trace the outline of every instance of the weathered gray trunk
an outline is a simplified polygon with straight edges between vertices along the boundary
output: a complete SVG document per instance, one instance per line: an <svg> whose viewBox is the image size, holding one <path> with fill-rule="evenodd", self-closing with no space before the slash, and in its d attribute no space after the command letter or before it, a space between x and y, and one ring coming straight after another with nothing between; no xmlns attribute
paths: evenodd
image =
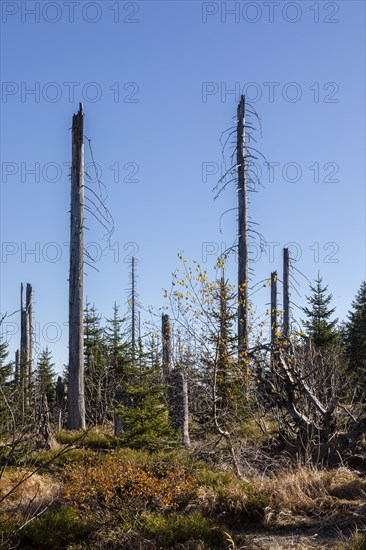
<svg viewBox="0 0 366 550"><path fill-rule="evenodd" d="M191 443L190 441L189 428L189 403L188 390L188 386L186 378L183 373L181 373L182 379L182 406L183 410L182 429L182 442L185 447L190 447Z"/></svg>
<svg viewBox="0 0 366 550"><path fill-rule="evenodd" d="M289 287L289 252L288 248L284 248L283 251L283 308L284 312L283 317L283 334L286 339L289 335L290 321L290 310Z"/></svg>
<svg viewBox="0 0 366 550"><path fill-rule="evenodd" d="M189 424L189 404L187 380L182 371L179 367L172 370L170 374L169 397L171 412L171 418L173 427L180 431L183 445L187 447L190 447Z"/></svg>
<svg viewBox="0 0 366 550"><path fill-rule="evenodd" d="M163 377L166 382L168 381L171 365L171 336L169 315L165 314L162 314L162 361Z"/></svg>
<svg viewBox="0 0 366 550"><path fill-rule="evenodd" d="M276 359L277 335L277 271L271 272L271 313L270 317L271 321L271 359L272 365L273 367Z"/></svg>
<svg viewBox="0 0 366 550"><path fill-rule="evenodd" d="M171 329L169 315L162 313L162 353L163 359L162 363L164 380L168 383L168 397L170 408L170 414L173 427L177 429L181 432L183 446L190 446L189 427L189 415L188 388L186 379L183 372L179 366L171 370Z"/></svg>
<svg viewBox="0 0 366 550"><path fill-rule="evenodd" d="M27 282L26 291L26 328L27 350L27 374L29 382L29 386L31 384L32 376L32 354L33 340L32 336L33 332L32 309L32 286Z"/></svg>
<svg viewBox="0 0 366 550"><path fill-rule="evenodd" d="M218 368L220 372L220 377L226 384L228 375L228 361L229 357L228 348L228 322L227 299L227 290L225 282L224 271L223 271L220 283L220 327L218 349Z"/></svg>
<svg viewBox="0 0 366 550"><path fill-rule="evenodd" d="M114 399L115 406L118 410L118 406L128 407L129 408L133 408L134 404L131 396L125 394L122 385L117 385L115 392L115 401ZM125 429L125 424L117 410L114 415L114 434L118 438Z"/></svg>
<svg viewBox="0 0 366 550"><path fill-rule="evenodd" d="M242 94L237 111L237 160L238 182L238 362L244 369L248 348L248 219L247 196L246 165L245 132L245 98Z"/></svg>
<svg viewBox="0 0 366 550"><path fill-rule="evenodd" d="M131 327L132 335L131 333L132 353L132 365L135 366L136 346L136 321L135 317L136 313L135 308L136 310L135 301L135 259L136 258L132 257L132 264L131 285L132 285L131 292L131 302L132 316L131 323L132 321Z"/></svg>
<svg viewBox="0 0 366 550"><path fill-rule="evenodd" d="M72 158L71 181L71 205L70 228L70 263L69 286L69 376L68 399L68 428L76 430L85 429L84 367L84 359L83 342L84 338L83 321L83 296L84 274L84 149L83 126L84 117L82 104L80 104L79 112L73 116L72 133Z"/></svg>
<svg viewBox="0 0 366 550"><path fill-rule="evenodd" d="M45 447L48 448L50 442L51 436L50 425L49 410L47 396L45 393L41 397L39 416L39 427L38 425L39 432L43 438Z"/></svg>
<svg viewBox="0 0 366 550"><path fill-rule="evenodd" d="M24 413L26 409L30 404L30 391L32 372L32 287L28 282L26 289L26 301L24 307L23 298L23 284L21 284L21 303L20 305L21 319L20 355L19 360L19 377L21 385L22 401L22 412Z"/></svg>
<svg viewBox="0 0 366 550"><path fill-rule="evenodd" d="M15 355L15 362L14 381L17 386L19 383L19 371L20 361L19 354L19 350L16 350Z"/></svg>
<svg viewBox="0 0 366 550"><path fill-rule="evenodd" d="M56 399L58 411L57 410L58 424L58 430L59 432L62 428L62 411L64 399L65 389L65 382L59 375L57 380L56 387Z"/></svg>
<svg viewBox="0 0 366 550"><path fill-rule="evenodd" d="M26 318L25 311L23 307L23 301L22 297L23 291L23 284L21 284L21 308L20 312L21 316L21 324L20 347L20 368L19 366L20 374L21 398L21 411L24 415L26 407L27 383L27 369L26 336Z"/></svg>

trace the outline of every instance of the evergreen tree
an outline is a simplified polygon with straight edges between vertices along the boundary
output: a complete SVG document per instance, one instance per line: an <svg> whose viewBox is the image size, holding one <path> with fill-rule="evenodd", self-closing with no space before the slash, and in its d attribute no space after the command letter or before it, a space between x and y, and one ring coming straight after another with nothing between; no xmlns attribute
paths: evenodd
<svg viewBox="0 0 366 550"><path fill-rule="evenodd" d="M5 342L0 340L0 436L2 436L4 430L7 431L7 427L11 418L11 411L9 407L12 407L11 398L12 389L14 384L11 378L13 370L13 363L8 362L8 344ZM2 451L0 451L0 459L2 456Z"/></svg>
<svg viewBox="0 0 366 550"><path fill-rule="evenodd" d="M233 289L230 288L223 275L217 283L218 288L213 297L218 304L217 311L213 311L213 320L218 324L219 328L218 335L215 334L214 343L218 350L218 358L217 362L218 372L218 389L226 406L234 397L233 392L235 384L234 377L234 373L235 369L233 360L234 336L232 329L233 322L235 318L233 307L234 296Z"/></svg>
<svg viewBox="0 0 366 550"><path fill-rule="evenodd" d="M174 435L170 424L167 407L164 398L165 390L161 383L160 370L156 367L151 368L146 365L144 353L134 365L131 361L126 367L126 376L122 391L122 403L115 408L123 426L123 431L121 435L121 442L128 447L135 448L157 449L164 445Z"/></svg>
<svg viewBox="0 0 366 550"><path fill-rule="evenodd" d="M91 363L101 364L104 360L105 345L104 338L104 331L101 325L101 315L99 315L95 306L87 303L84 312L84 355L86 368L91 368Z"/></svg>
<svg viewBox="0 0 366 550"><path fill-rule="evenodd" d="M216 359L217 373L216 381L217 403L217 411L221 409L224 415L228 416L228 411L237 408L238 399L242 400L242 377L237 368L237 364L234 358L235 352L235 336L233 330L233 325L236 313L236 296L233 289L226 280L223 273L221 278L217 280L212 290L212 306L211 317L213 325L211 331L210 340L213 344L213 348L211 356Z"/></svg>
<svg viewBox="0 0 366 550"><path fill-rule="evenodd" d="M161 370L161 357L160 340L158 335L153 333L149 335L147 346L146 357L146 364L152 369L156 369Z"/></svg>
<svg viewBox="0 0 366 550"><path fill-rule="evenodd" d="M302 308L308 319L302 322L307 331L308 335L313 341L315 345L318 349L322 349L335 342L338 337L338 333L335 329L338 319L330 320L336 309L329 307L332 300L332 294L327 294L328 285L323 286L322 282L322 278L319 273L314 285L309 285L313 295L306 297L309 307Z"/></svg>
<svg viewBox="0 0 366 550"><path fill-rule="evenodd" d="M363 281L354 301L352 303L352 309L348 315L348 321L345 326L345 333L344 338L349 365L349 369L352 374L356 376L359 383L365 390L366 380L366 281Z"/></svg>
<svg viewBox="0 0 366 550"><path fill-rule="evenodd" d="M55 364L52 361L52 356L50 351L46 347L41 353L37 362L37 369L35 375L35 384L36 396L39 397L46 395L48 404L51 407L55 402L56 395L55 390L55 375L54 368Z"/></svg>
<svg viewBox="0 0 366 550"><path fill-rule="evenodd" d="M10 378L12 374L13 368L13 362L7 362L8 354L8 345L5 341L0 341L0 385L3 392L9 387L10 383Z"/></svg>
<svg viewBox="0 0 366 550"><path fill-rule="evenodd" d="M108 358L108 367L114 376L116 383L120 383L124 378L126 366L131 358L131 352L130 345L125 340L125 335L123 331L123 326L126 320L119 317L119 306L115 303L113 307L113 316L111 319L107 319L107 326L105 330L105 340L107 348Z"/></svg>
<svg viewBox="0 0 366 550"><path fill-rule="evenodd" d="M86 407L86 413L90 420L95 424L102 424L106 418L107 412L107 400L106 391L109 385L107 366L107 350L104 330L101 324L101 317L98 313L94 305L87 303L84 312L84 346L85 368L85 385Z"/></svg>

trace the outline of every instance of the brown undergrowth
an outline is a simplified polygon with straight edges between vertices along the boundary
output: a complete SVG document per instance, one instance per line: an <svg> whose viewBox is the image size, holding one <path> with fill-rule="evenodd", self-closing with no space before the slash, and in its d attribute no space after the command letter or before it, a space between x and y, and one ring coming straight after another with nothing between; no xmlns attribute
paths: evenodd
<svg viewBox="0 0 366 550"><path fill-rule="evenodd" d="M251 532L259 531L275 537L278 530L334 530L335 526L348 536L366 524L366 481L358 474L344 467L329 471L304 466L292 467L265 474L251 469L247 479L237 479L231 471L219 469L203 461L197 461L186 451L148 453L144 451L98 449L94 440L94 450L76 447L49 464L50 451L43 457L47 466L21 485L2 503L0 529L0 546L27 548L69 548L198 548L261 548L250 543ZM18 483L25 471L13 467L5 470L0 483L1 494L5 494ZM32 513L36 515L41 503L48 510L32 521ZM360 535L351 549L364 550ZM24 514L28 523L24 526Z"/></svg>

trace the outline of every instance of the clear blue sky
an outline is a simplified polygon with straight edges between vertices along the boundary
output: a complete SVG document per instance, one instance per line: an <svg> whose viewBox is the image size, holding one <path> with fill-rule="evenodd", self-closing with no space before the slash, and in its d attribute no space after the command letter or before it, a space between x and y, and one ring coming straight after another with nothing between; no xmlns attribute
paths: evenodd
<svg viewBox="0 0 366 550"><path fill-rule="evenodd" d="M338 316L343 319L365 274L365 3L361 1L333 2L221 2L177 1L119 2L106 0L101 2L2 2L2 135L1 228L2 252L1 275L1 313L18 309L20 281L33 284L35 321L40 324L40 346L49 345L59 369L67 357L67 329L55 343L53 322L61 326L67 321L68 293L68 251L64 243L69 239L69 185L67 164L71 154L70 122L80 100L85 103L85 134L92 139L94 153L109 191L108 203L115 219L114 252L97 262L99 273L87 267L86 295L108 317L115 299L125 311L130 257L133 251L138 260L140 302L146 307L164 305L162 287L169 287L172 272L178 264L177 251L184 250L186 257L213 266L215 255L201 258L203 249L209 252L224 243L231 245L236 233L235 211L225 215L219 232L219 215L237 204L233 185L214 203L211 190L220 174L206 175L204 170L219 171L221 160L220 133L232 124L238 98L229 90L245 90L262 119L263 135L258 147L275 166L271 182L262 164L264 189L252 197L251 216L268 242L273 243L274 257L264 254L254 264L253 284L281 267L281 247L290 242L298 244L290 250L302 257L294 265L312 280L320 269L333 294ZM293 292L292 299L300 306L309 290L305 279L298 275L300 297ZM259 314L265 310L268 288L253 296ZM85 242L100 242L102 234L91 221ZM11 351L16 348L19 336L10 337ZM228 271L235 281L235 264ZM117 165L120 169L119 181L115 181ZM18 314L7 321L18 322ZM91 159L86 147L86 163ZM136 176L127 177L138 167Z"/></svg>

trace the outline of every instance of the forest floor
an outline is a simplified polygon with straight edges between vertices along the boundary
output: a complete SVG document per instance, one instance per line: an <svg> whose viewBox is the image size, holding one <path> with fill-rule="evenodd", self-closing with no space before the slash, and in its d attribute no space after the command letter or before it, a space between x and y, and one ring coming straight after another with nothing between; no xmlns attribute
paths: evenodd
<svg viewBox="0 0 366 550"><path fill-rule="evenodd" d="M332 470L324 470L296 465L261 474L257 468L250 468L240 480L220 458L217 464L199 458L198 448L188 451L180 449L151 452L119 448L112 435L99 430L90 432L82 439L75 442L75 434L61 431L52 450L41 450L25 455L19 452L5 468L0 478L0 548L34 548L49 550L65 549L78 550L85 549L194 550L227 549L270 550L339 548L343 550L366 550L366 477L345 467Z"/></svg>

